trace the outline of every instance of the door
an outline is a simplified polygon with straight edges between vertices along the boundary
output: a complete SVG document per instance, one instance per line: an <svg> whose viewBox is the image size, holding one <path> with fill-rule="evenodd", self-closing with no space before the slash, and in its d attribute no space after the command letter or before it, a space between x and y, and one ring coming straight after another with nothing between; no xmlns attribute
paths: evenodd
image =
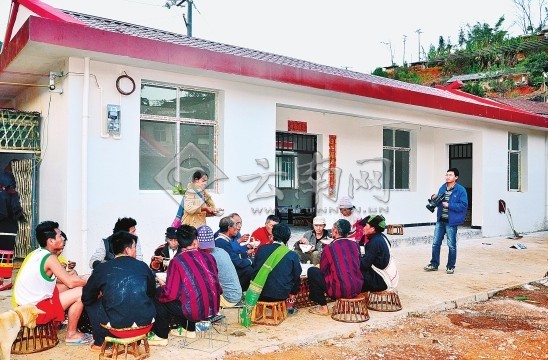
<svg viewBox="0 0 548 360"><path fill-rule="evenodd" d="M290 224L307 226L312 224L312 220L316 212L316 190L315 186L316 182L316 167L314 155L317 149L317 135L280 132L276 132L276 146L275 187L284 195L276 198L276 214L285 222Z"/></svg>
<svg viewBox="0 0 548 360"><path fill-rule="evenodd" d="M458 183L466 188L468 198L468 209L464 225L471 226L472 206L472 167L473 169L472 147L472 143L466 143L464 144L457 144L449 145L449 168L458 168L459 174Z"/></svg>

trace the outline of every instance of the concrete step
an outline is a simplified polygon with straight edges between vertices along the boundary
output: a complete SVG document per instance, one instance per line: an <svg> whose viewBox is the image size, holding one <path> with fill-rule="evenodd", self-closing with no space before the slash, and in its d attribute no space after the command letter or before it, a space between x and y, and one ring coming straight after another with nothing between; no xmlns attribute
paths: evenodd
<svg viewBox="0 0 548 360"><path fill-rule="evenodd" d="M403 235L386 235L392 244L393 247L410 246L417 245L432 244L435 226L431 225L429 226L403 227ZM457 236L457 240L477 238L483 238L481 229L471 229L473 228L463 226L458 228ZM289 248L292 249L295 242L302 238L305 231L309 230L307 227L291 226L292 235L288 243Z"/></svg>
<svg viewBox="0 0 548 360"><path fill-rule="evenodd" d="M419 227L404 227L403 235L387 235L392 244L393 247L408 246L430 244L432 244L434 237L434 232L435 226L423 226ZM481 229L473 229L469 227L459 227L457 234L457 240L469 239L482 237ZM445 244L446 240L444 239L443 243Z"/></svg>

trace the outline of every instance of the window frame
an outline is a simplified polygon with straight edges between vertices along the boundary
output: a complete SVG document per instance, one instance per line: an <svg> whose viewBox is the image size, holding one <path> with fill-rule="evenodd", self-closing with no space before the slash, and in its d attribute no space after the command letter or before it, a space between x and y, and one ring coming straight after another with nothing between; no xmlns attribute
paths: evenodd
<svg viewBox="0 0 548 360"><path fill-rule="evenodd" d="M508 132L508 147L507 170L507 190L514 192L522 192L522 170L523 148L523 141L524 139L522 134ZM517 155L517 169L514 169L512 163L512 157ZM516 188L512 187L512 180L514 176L514 172L517 179L517 184ZM517 149L513 148L514 143L512 139L517 136Z"/></svg>
<svg viewBox="0 0 548 360"><path fill-rule="evenodd" d="M211 89L165 83L143 80L142 83L142 88L147 85L167 88L171 88L175 90L175 116L167 116L141 113L142 109L139 109L140 117L139 122L146 121L156 123L169 123L174 125L175 149L172 159L176 159L175 163L178 164L178 169L174 172L174 181L186 188L186 183L183 184L180 175L180 168L181 160L179 155L182 150L181 145L181 125L208 126L213 127L212 137L213 143L210 148L213 157L212 162L212 169L204 169L213 173L208 174L210 179L213 180L217 178L218 152L219 107L220 99L219 91ZM214 98L214 104L213 119L197 119L181 117L181 93L184 91L193 91L213 94ZM139 181L139 191L147 191L170 190L172 189L145 188L141 187L141 178ZM211 181L214 185L207 188L217 191L218 187L217 181ZM141 160L140 158L139 165L139 177L141 177ZM141 147L139 147L139 157L141 157Z"/></svg>
<svg viewBox="0 0 548 360"><path fill-rule="evenodd" d="M384 190L411 190L411 179L412 163L411 165L412 157L412 132L407 129L400 129L385 127L383 127L383 135L382 139L383 149L383 164L390 163L389 180L388 187L385 175L386 171L386 165L383 165L383 178L382 185ZM403 169L395 169L398 161L385 157L385 151L389 151L392 155L392 159L396 159L396 152L407 153L407 186L396 188L396 170L401 173ZM407 133L408 139L408 147L396 146L396 132L399 131ZM392 144L388 145L385 145L384 136L386 130L392 131Z"/></svg>

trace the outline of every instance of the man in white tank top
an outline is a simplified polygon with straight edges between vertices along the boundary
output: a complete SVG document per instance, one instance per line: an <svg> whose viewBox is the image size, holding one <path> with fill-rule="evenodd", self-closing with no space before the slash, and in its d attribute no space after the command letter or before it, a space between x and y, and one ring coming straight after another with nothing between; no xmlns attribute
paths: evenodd
<svg viewBox="0 0 548 360"><path fill-rule="evenodd" d="M51 221L45 221L36 226L36 237L41 246L26 257L16 278L12 301L14 306L29 304L35 305L46 313L39 316L36 323L43 324L53 320L64 321L64 311L68 310L68 318L67 333L65 339L67 345L89 344L93 339L91 335L82 333L77 330L77 324L84 307L81 301L82 287L87 283L87 277L80 277L72 269L69 273L56 257L63 251L65 244L65 239L62 235L58 223ZM62 284L58 288L57 283Z"/></svg>

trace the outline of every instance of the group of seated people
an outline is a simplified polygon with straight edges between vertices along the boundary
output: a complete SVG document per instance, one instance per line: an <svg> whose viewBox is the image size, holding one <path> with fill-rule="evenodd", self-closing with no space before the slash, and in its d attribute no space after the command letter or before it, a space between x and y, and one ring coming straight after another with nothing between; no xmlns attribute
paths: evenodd
<svg viewBox="0 0 548 360"><path fill-rule="evenodd" d="M65 341L68 345L88 344L92 350L99 350L109 332L107 327L142 329L147 332L150 345L168 345L168 335L195 337L202 321L218 314L221 307L241 306L248 310L258 301L285 301L290 315L296 312L294 305L301 283L302 261L320 265L308 268L309 297L319 305L310 309L313 314L328 315L326 296L334 299L354 297L361 292L385 290L389 285L377 271L386 267L390 259L389 245L382 234L386 225L383 216L369 216L361 220L365 235L365 251L361 255L358 241L348 237L352 226L345 218L335 221L330 232L326 230L325 218L319 217L314 218L314 229L307 232L291 252L287 245L291 235L290 228L273 215L268 216L264 226L249 234L241 234L242 218L234 213L220 219L217 233L205 224L197 228L186 224L166 229L165 242L155 250L149 265L142 261L141 247L136 234L136 221L131 218L118 219L111 235L102 241L90 260L91 275L79 276L73 268L64 264L61 255L67 240L58 223L46 220L36 227L36 238L41 246L27 256L16 278L13 299L14 306L32 303L45 312L37 323L68 320ZM85 308L93 334L81 333L77 327L78 321ZM311 251L302 252L298 244L313 244ZM249 323L249 311L242 311L242 324ZM261 243L255 247L252 238Z"/></svg>

